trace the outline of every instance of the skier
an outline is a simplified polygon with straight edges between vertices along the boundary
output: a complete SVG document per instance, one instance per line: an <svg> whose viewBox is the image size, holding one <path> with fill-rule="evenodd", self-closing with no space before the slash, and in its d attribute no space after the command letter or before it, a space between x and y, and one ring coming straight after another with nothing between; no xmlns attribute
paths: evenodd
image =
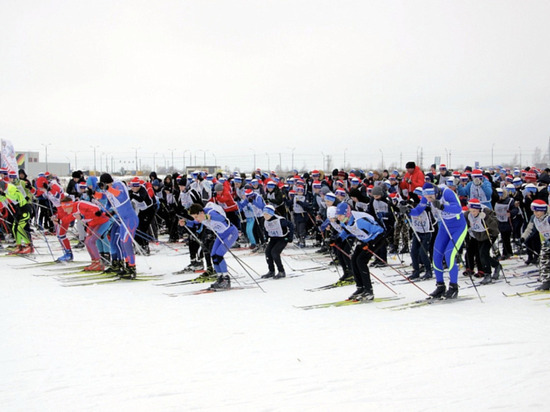
<svg viewBox="0 0 550 412"><path fill-rule="evenodd" d="M150 255L149 240L149 236L148 232L156 212L154 203L144 185L145 182L142 182L139 177L134 177L129 184L130 189L129 194L132 203L137 211L138 219L137 233L135 239L138 246L138 253L146 255Z"/></svg>
<svg viewBox="0 0 550 412"><path fill-rule="evenodd" d="M492 186L490 181L485 177L480 169L473 170L471 176L473 180L465 184L463 183L458 186L457 190L459 196L465 196L469 199L477 198L482 204L492 209L491 200L493 191Z"/></svg>
<svg viewBox="0 0 550 412"><path fill-rule="evenodd" d="M230 278L228 274L227 265L224 259L224 256L237 240L239 234L237 229L227 218L224 214L223 210L219 205L209 202L204 207L200 204L194 203L189 209L189 213L197 223L201 223L216 234L216 239L210 253L215 270L218 275L217 279L210 287L213 289L229 289L231 286Z"/></svg>
<svg viewBox="0 0 550 412"><path fill-rule="evenodd" d="M550 216L548 213L548 204L542 200L536 198L531 204L531 210L533 211L533 215L530 220L520 239L521 243L525 243L533 236L535 236L538 232L543 240L542 242L540 256L540 265L541 269L540 278L542 283L536 290L550 290Z"/></svg>
<svg viewBox="0 0 550 412"><path fill-rule="evenodd" d="M92 261L90 265L84 268L85 271L101 271L105 269L105 266L101 259L100 253L97 246L97 241L110 229L110 218L103 212L102 207L86 201L81 200L81 201L74 202L74 216L77 221L82 221L86 228L86 238L84 242Z"/></svg>
<svg viewBox="0 0 550 412"><path fill-rule="evenodd" d="M268 272L261 278L272 278L277 279L286 277L285 270L281 260L281 254L283 250L293 239L293 230L292 223L283 217L276 214L275 206L270 205L266 205L263 210L264 224L269 240L265 251L265 255L268 266ZM275 275L275 266L277 266L278 271Z"/></svg>
<svg viewBox="0 0 550 412"><path fill-rule="evenodd" d="M29 204L21 192L17 188L14 184L8 183L4 180L0 180L0 200L8 210L13 218L12 233L16 243L16 249L11 253L24 255L33 253L34 249L32 245L30 234L26 229L27 224L31 214L31 209Z"/></svg>
<svg viewBox="0 0 550 412"><path fill-rule="evenodd" d="M385 246L384 230L370 214L360 212L352 211L350 206L346 203L340 203L337 207L337 218L344 230L339 235L343 240L348 236L358 239L351 257L352 270L357 289L348 299L351 300L373 300L374 298L368 263L374 254L377 254L379 249Z"/></svg>
<svg viewBox="0 0 550 412"><path fill-rule="evenodd" d="M477 277L483 277L481 284L490 284L493 280L497 280L502 269L497 259L491 257L491 247L498 237L499 231L498 229L499 225L495 212L482 204L478 199L470 199L468 206L468 210L464 214L468 227L469 239L467 243L467 253L472 256L477 253L480 268ZM496 268L492 276L491 274L491 268Z"/></svg>
<svg viewBox="0 0 550 412"><path fill-rule="evenodd" d="M511 239L513 231L513 226L512 222L519 213L519 209L515 206L515 202L513 198L509 196L508 188L499 188L495 190L499 194L499 199L495 204L494 208L498 222L498 229L501 236L503 248L503 253L499 260L505 260L512 256L513 252L511 243Z"/></svg>
<svg viewBox="0 0 550 412"><path fill-rule="evenodd" d="M411 195L411 201L399 204L400 211L408 223L413 232L412 244L410 252L413 270L413 273L409 276L409 280L420 279L420 263L424 264L425 273L421 280L430 280L433 276L429 253L431 240L434 230L434 218L430 206L427 206L419 215L413 216L409 221L408 217L410 210L420 202L415 190ZM416 200L416 202L411 204L412 200Z"/></svg>
<svg viewBox="0 0 550 412"><path fill-rule="evenodd" d="M455 261L467 233L466 222L463 215L461 205L459 200L457 194L447 187L441 188L430 182L426 182L423 186L423 196L420 202L410 213L411 216L419 216L425 209L430 204L432 211L440 226L434 242L433 255L433 268L436 278L436 289L431 293L429 298L438 299L436 298L452 299L458 297L458 266ZM449 288L447 291L443 277L443 257L448 267L450 278Z"/></svg>
<svg viewBox="0 0 550 412"><path fill-rule="evenodd" d="M391 245L393 246L393 241L395 221L395 217L393 211L393 204L388 198L382 185L378 185L373 188L371 201L370 201L367 212L377 220L377 222L381 225L385 232L385 236ZM385 244L377 253L380 259L376 259L372 266L375 267L383 267L387 265L387 248ZM398 250L392 249L389 253L396 253Z"/></svg>
<svg viewBox="0 0 550 412"><path fill-rule="evenodd" d="M100 176L100 182L98 187L101 191L96 193L97 198L103 196L107 199L109 208L114 212L115 221L112 226L110 234L111 238L111 255L113 256L113 249L117 249L120 254L116 256L120 259L116 264L114 258L113 265L117 266L118 274L123 277L135 278L136 274L136 265L133 245L135 233L138 223L138 217L131 204L127 187L121 181L114 181L110 174L105 173Z"/></svg>

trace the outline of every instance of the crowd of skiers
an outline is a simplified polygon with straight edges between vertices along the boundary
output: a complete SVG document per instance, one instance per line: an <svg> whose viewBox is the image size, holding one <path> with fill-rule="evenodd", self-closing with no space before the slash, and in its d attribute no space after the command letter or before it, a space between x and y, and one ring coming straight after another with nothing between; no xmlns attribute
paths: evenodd
<svg viewBox="0 0 550 412"><path fill-rule="evenodd" d="M10 253L33 254L31 230L57 235L65 253L56 260L69 262L74 258L67 232L74 229L79 239L78 247L86 247L92 261L86 270L103 270L131 278L136 276L135 253L149 255L149 242L158 240L160 230L167 231L170 242L187 241L192 261L184 271L205 270L203 276L213 278L212 288L229 288L231 283L224 257L233 248L246 247L252 251L265 253L268 270L264 277L282 278L286 276L280 254L290 242L300 249L306 246L306 239L312 239L319 253L329 253L342 269L341 281L354 279L358 289L349 298L370 300L374 297L369 267L386 266L389 254L410 253L413 271L409 280L436 278L436 289L429 295L433 298L455 298L458 294L459 261L464 262L464 275L480 277L485 285L500 277L501 262L522 250L527 252L526 264L540 264L541 289L550 290L550 226L548 208L549 169L541 170L534 168L516 169L502 168L450 170L444 165L433 165L427 173L411 161L400 171L333 170L330 175L318 170L284 176L258 169L249 174L239 172L210 174L197 170L188 175L172 174L160 179L154 171L147 180L137 177L127 180L116 180L108 173L97 176L86 176L80 171L75 171L64 189L57 178L47 173L41 174L31 181L22 169L18 174L0 169L1 234L15 243ZM443 270L449 271L449 286L444 284Z"/></svg>

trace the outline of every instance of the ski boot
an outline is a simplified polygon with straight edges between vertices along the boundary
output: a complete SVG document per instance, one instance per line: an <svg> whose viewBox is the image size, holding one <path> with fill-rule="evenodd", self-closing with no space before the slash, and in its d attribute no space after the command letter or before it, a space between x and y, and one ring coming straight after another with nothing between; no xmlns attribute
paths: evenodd
<svg viewBox="0 0 550 412"><path fill-rule="evenodd" d="M211 284L210 289L230 289L231 285L231 283L229 275L222 275L220 274L215 282Z"/></svg>
<svg viewBox="0 0 550 412"><path fill-rule="evenodd" d="M21 255L26 255L34 253L34 249L32 245L28 244L28 245L23 246L15 253Z"/></svg>
<svg viewBox="0 0 550 412"><path fill-rule="evenodd" d="M322 245L321 248L316 251L315 252L315 253L322 254L328 253L329 251L328 247L326 245Z"/></svg>
<svg viewBox="0 0 550 412"><path fill-rule="evenodd" d="M270 270L269 272L261 276L261 278L265 279L269 278L273 278L275 275L274 271L272 271Z"/></svg>
<svg viewBox="0 0 550 412"><path fill-rule="evenodd" d="M19 253L22 249L23 248L22 245L15 245L15 247L14 248L8 247L9 252L7 253L11 255L15 254L19 254Z"/></svg>
<svg viewBox="0 0 550 412"><path fill-rule="evenodd" d="M361 286L362 287L357 287L356 291L351 295L348 298L348 300L354 300L358 299L359 296L365 292L365 288Z"/></svg>
<svg viewBox="0 0 550 412"><path fill-rule="evenodd" d="M200 275L199 276L200 279L206 281L212 281L216 280L215 272L213 268L212 267L208 267L205 272Z"/></svg>
<svg viewBox="0 0 550 412"><path fill-rule="evenodd" d="M373 291L372 289L365 289L356 299L356 300L363 301L370 301L374 300L374 296Z"/></svg>
<svg viewBox="0 0 550 412"><path fill-rule="evenodd" d="M493 281L494 280L498 280L502 271L502 265L500 264L498 264L492 276Z"/></svg>
<svg viewBox="0 0 550 412"><path fill-rule="evenodd" d="M122 261L118 260L114 259L116 260L112 260L111 265L111 266L107 268L102 272L107 273L116 273L119 271L123 264Z"/></svg>
<svg viewBox="0 0 550 412"><path fill-rule="evenodd" d="M88 266L87 266L82 270L87 271L103 271L105 268L102 262L101 263L101 259L92 259L92 263Z"/></svg>
<svg viewBox="0 0 550 412"><path fill-rule="evenodd" d="M550 279L548 279L544 281L543 282L540 286L535 289L537 291L549 291L550 289Z"/></svg>
<svg viewBox="0 0 550 412"><path fill-rule="evenodd" d="M286 277L286 273L284 271L280 271L272 278L277 279L278 279Z"/></svg>
<svg viewBox="0 0 550 412"><path fill-rule="evenodd" d="M458 289L458 284L454 283L450 283L447 291L442 299L455 299L458 297L458 293L459 287Z"/></svg>
<svg viewBox="0 0 550 412"><path fill-rule="evenodd" d="M72 247L75 249L83 249L85 246L84 242L83 242L79 240L77 244L74 246Z"/></svg>
<svg viewBox="0 0 550 412"><path fill-rule="evenodd" d="M433 275L431 271L429 271L425 273L420 279L420 280L425 281L423 280L428 280L433 278Z"/></svg>
<svg viewBox="0 0 550 412"><path fill-rule="evenodd" d="M135 279L137 274L135 265L126 264L123 273L119 271L119 274L121 278L128 279Z"/></svg>
<svg viewBox="0 0 550 412"><path fill-rule="evenodd" d="M57 257L56 262L68 262L73 261L74 257L72 252L69 248L68 250L64 250L64 254L58 258Z"/></svg>
<svg viewBox="0 0 550 412"><path fill-rule="evenodd" d="M436 289L431 293L430 293L428 298L426 299L438 299L442 298L445 294L446 290L446 285L442 282L436 282Z"/></svg>
<svg viewBox="0 0 550 412"><path fill-rule="evenodd" d="M420 278L419 271L414 271L411 275L406 278L409 280L413 280L418 279Z"/></svg>
<svg viewBox="0 0 550 412"><path fill-rule="evenodd" d="M485 285L490 284L492 283L492 279L491 274L485 274L483 279L480 283L481 285Z"/></svg>
<svg viewBox="0 0 550 412"><path fill-rule="evenodd" d="M353 274L348 271L344 270L344 271L343 275L339 278L339 281L345 281L349 280L353 278Z"/></svg>

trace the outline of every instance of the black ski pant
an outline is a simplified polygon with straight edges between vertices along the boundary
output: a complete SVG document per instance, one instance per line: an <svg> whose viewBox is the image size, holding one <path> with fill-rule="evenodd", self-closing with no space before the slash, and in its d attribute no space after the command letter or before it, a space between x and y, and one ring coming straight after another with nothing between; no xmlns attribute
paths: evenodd
<svg viewBox="0 0 550 412"><path fill-rule="evenodd" d="M343 277L346 278L353 274L350 254L351 250L351 246L348 241L338 239L334 242L335 246L331 246L331 250L333 250L336 257L339 263L342 268L344 273Z"/></svg>
<svg viewBox="0 0 550 412"><path fill-rule="evenodd" d="M266 248L265 252L265 256L268 266L268 270L274 273L276 265L279 272L285 272L284 267L282 263L281 257L281 253L288 243L284 238L278 237L271 237Z"/></svg>
<svg viewBox="0 0 550 412"><path fill-rule="evenodd" d="M383 247L385 247L385 240L381 235L379 237L366 243L364 242L358 242L351 257L351 262L354 279L358 288L362 287L368 290L372 290L372 284L368 264L373 255L371 251L378 255L378 251ZM364 250L366 246L368 249Z"/></svg>
<svg viewBox="0 0 550 412"><path fill-rule="evenodd" d="M139 222L137 228L135 239L137 244L143 248L145 248L149 243L150 236L148 232L155 215L155 210L153 206L151 206L144 210L139 211L138 216Z"/></svg>
<svg viewBox="0 0 550 412"><path fill-rule="evenodd" d="M413 273L417 275L420 273L420 263L424 264L426 274L432 274L431 262L429 254L429 249L432 236L431 232L424 233L416 232L416 234L412 239L412 244L410 252L413 270Z"/></svg>

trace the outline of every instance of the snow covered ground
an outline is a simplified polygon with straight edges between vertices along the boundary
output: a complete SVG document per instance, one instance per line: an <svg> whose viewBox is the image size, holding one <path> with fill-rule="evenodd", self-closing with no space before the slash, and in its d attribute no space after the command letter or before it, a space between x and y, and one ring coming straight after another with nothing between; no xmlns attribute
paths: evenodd
<svg viewBox="0 0 550 412"><path fill-rule="evenodd" d="M393 285L402 300L305 311L294 306L342 300L354 290L353 285L314 293L304 290L333 282L339 277L332 269L307 272L302 276L260 283L267 293L255 288L203 295L171 297L167 294L204 288L204 284L170 287L158 285L192 276L170 274L190 263L184 247L177 251L159 244L151 257L138 257L138 273L166 274L162 279L149 281L123 281L79 287L64 287L65 272L57 266L35 266L22 257L0 257L0 301L2 337L0 341L0 403L2 411L175 411L186 410L271 411L335 411L344 409L398 411L547 410L547 386L550 376L548 349L550 300L534 300L543 297L505 297L501 294L529 290L528 286L509 286L503 282L479 288L484 304L478 299L397 311L383 308L423 298L424 294L411 284ZM288 272L319 265L301 250L288 249L285 259ZM261 274L267 271L263 256L234 252ZM252 283L231 255L227 260L242 283ZM383 281L397 281L396 273L389 268L372 270ZM52 260L43 241L37 241L39 261ZM477 296L461 275L461 295ZM393 296L384 286L375 283L376 297ZM512 278L513 267L522 263L518 260L507 262L507 277ZM430 293L435 285L431 280L417 285ZM85 251L76 251L76 261L89 260ZM55 237L48 237L57 257L60 253Z"/></svg>

